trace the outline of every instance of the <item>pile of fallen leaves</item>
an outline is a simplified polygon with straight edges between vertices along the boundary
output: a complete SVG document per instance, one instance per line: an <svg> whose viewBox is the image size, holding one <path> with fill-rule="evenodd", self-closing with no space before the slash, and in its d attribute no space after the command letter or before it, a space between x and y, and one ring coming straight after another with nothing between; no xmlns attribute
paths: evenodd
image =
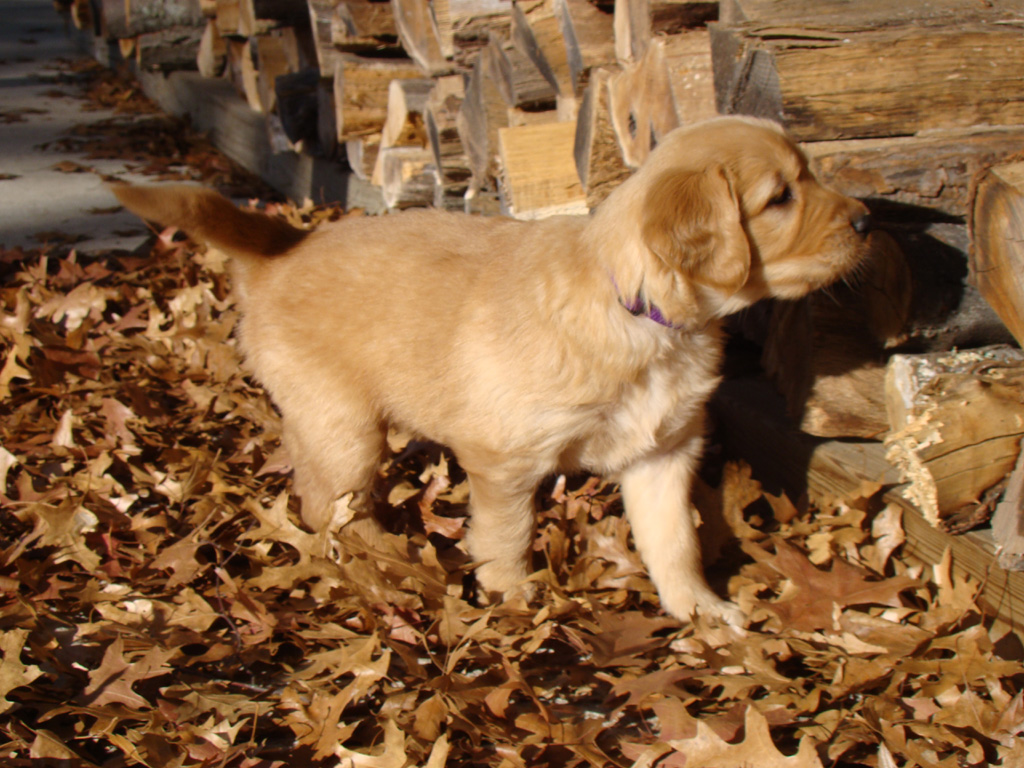
<svg viewBox="0 0 1024 768"><path fill-rule="evenodd" d="M274 409L237 357L233 335L236 316L222 259L162 233L150 253L78 258L75 253L0 251L0 763L6 766L297 767L509 766L943 766L1024 765L1024 673L1018 640L983 617L973 601L979 585L952 578L948 562L929 569L902 559L899 510L850 506L804 511L761 490L744 464L726 464L699 497L705 512L718 511L732 526L719 569L724 587L751 617L743 631L697 622L685 627L665 616L629 540L616 487L594 478L556 478L538 494L537 597L531 604L477 605L461 541L465 525L466 484L453 458L437 447L393 436L394 457L381 469L381 508L394 535L390 551L369 552L341 541L329 557L300 522ZM340 212L278 207L279 212L315 223Z"/></svg>
<svg viewBox="0 0 1024 768"><path fill-rule="evenodd" d="M83 765L214 766L693 765L1021 765L1024 665L1000 658L995 637L973 604L976 585L951 579L948 564L929 570L894 557L901 540L898 513L842 508L801 514L784 500L762 494L744 466L730 463L708 497L720 500L743 546L727 562L729 593L752 617L746 631L666 619L630 543L615 487L591 478L559 479L539 494L538 597L532 604L477 605L467 601L465 558L458 547L465 525L465 483L453 461L436 447L397 439L395 456L381 471L395 550L371 553L341 544L332 558L319 557L315 533L302 528L278 437L278 418L263 392L246 377L231 334L236 318L223 261L215 252L199 253L164 233L149 256L113 255L86 261L71 255L4 253L0 324L0 476L5 513L0 520L0 705L5 765L26 765L37 758L72 759Z"/></svg>

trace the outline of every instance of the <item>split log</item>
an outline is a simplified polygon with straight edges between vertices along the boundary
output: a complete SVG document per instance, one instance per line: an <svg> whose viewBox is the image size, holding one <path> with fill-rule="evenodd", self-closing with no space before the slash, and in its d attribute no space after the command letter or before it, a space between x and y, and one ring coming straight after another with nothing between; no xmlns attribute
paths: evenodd
<svg viewBox="0 0 1024 768"><path fill-rule="evenodd" d="M405 146L382 148L379 155L384 201L389 209L401 209L411 207L431 205L434 199L437 176L431 151L424 147Z"/></svg>
<svg viewBox="0 0 1024 768"><path fill-rule="evenodd" d="M831 23L835 18L847 23L869 24L883 18L889 23L907 24L922 20L950 23L962 15L964 8L963 0L931 0L927 3L908 3L895 5L887 0L857 0L856 4L845 0L720 0L719 19L723 25L737 25L746 22L768 23L804 21L812 18L821 23Z"/></svg>
<svg viewBox="0 0 1024 768"><path fill-rule="evenodd" d="M927 520L934 526L966 505L977 502L987 490L1002 480L1012 469L1017 460L1024 429L1024 353L1006 346L975 350L914 356L894 355L888 365L885 382L887 411L893 432L886 438L887 458L898 468L908 485L902 494L922 510Z"/></svg>
<svg viewBox="0 0 1024 768"><path fill-rule="evenodd" d="M578 175L588 208L592 209L605 199L615 187L627 178L631 172L623 157L611 119L609 83L619 72L604 68L592 72L579 112L573 152Z"/></svg>
<svg viewBox="0 0 1024 768"><path fill-rule="evenodd" d="M445 73L450 67L441 49L440 37L436 22L427 0L391 0L395 24L400 41L407 54L420 68L423 74L432 75Z"/></svg>
<svg viewBox="0 0 1024 768"><path fill-rule="evenodd" d="M710 33L706 28L685 30L678 34L657 38L662 46L676 113L681 125L691 125L716 116L717 111L711 51Z"/></svg>
<svg viewBox="0 0 1024 768"><path fill-rule="evenodd" d="M218 31L215 20L208 19L201 38L196 58L197 69L203 77L217 77L224 71L227 55L227 43Z"/></svg>
<svg viewBox="0 0 1024 768"><path fill-rule="evenodd" d="M310 19L310 31L317 63L322 77L331 78L340 64L342 57L341 52L333 45L333 30L338 0L306 0Z"/></svg>
<svg viewBox="0 0 1024 768"><path fill-rule="evenodd" d="M901 249L889 236L879 230L871 235L871 255L856 286L842 284L831 287L827 295L817 292L795 302L773 302L767 335L763 342L762 365L786 401L790 418L806 433L820 437L877 438L890 429L885 406L884 385L886 350L903 341L911 305L911 276Z"/></svg>
<svg viewBox="0 0 1024 768"><path fill-rule="evenodd" d="M407 59L358 59L347 55L338 61L334 76L335 101L337 136L339 142L380 133L386 120L390 84L392 80L421 77L421 70L415 63Z"/></svg>
<svg viewBox="0 0 1024 768"><path fill-rule="evenodd" d="M231 36L237 37L240 21L240 0L216 0L216 4L215 21L219 34L226 37Z"/></svg>
<svg viewBox="0 0 1024 768"><path fill-rule="evenodd" d="M992 516L992 532L996 545L999 565L1006 570L1024 571L1024 449L1019 451L1018 460L1007 482L1006 489Z"/></svg>
<svg viewBox="0 0 1024 768"><path fill-rule="evenodd" d="M428 97L425 112L425 122L429 144L438 173L438 182L433 203L435 207L449 209L462 209L471 174L470 163L459 134L458 125L458 115L465 96L465 80L462 75L451 75L436 79Z"/></svg>
<svg viewBox="0 0 1024 768"><path fill-rule="evenodd" d="M378 186L383 186L383 161L386 155L385 150L395 147L414 147L425 149L429 146L424 115L428 96L433 86L433 80L422 78L393 80L389 83L389 94L386 118L381 131L380 145L381 149L371 182ZM431 202L433 198L433 187L431 187Z"/></svg>
<svg viewBox="0 0 1024 768"><path fill-rule="evenodd" d="M330 20L330 38L334 47L339 50L377 56L396 55L401 49L391 4L385 0L342 0L335 8Z"/></svg>
<svg viewBox="0 0 1024 768"><path fill-rule="evenodd" d="M197 55L203 32L203 27L175 27L141 34L135 38L134 52L136 64L140 69L152 71L157 70L163 71L190 70L196 68Z"/></svg>
<svg viewBox="0 0 1024 768"><path fill-rule="evenodd" d="M255 40L246 39L238 46L229 46L229 55L235 54L239 56L239 67L241 92L250 108L256 112L265 113L261 94L259 73L255 48Z"/></svg>
<svg viewBox="0 0 1024 768"><path fill-rule="evenodd" d="M239 35L248 37L260 34L264 34L277 27L295 27L308 24L307 8L303 2L295 0L239 0L238 5L239 21L237 31Z"/></svg>
<svg viewBox="0 0 1024 768"><path fill-rule="evenodd" d="M511 5L511 0L434 0L432 6L437 26L439 43L442 55L449 59L458 56L459 39L479 39L485 42L490 34L504 32L498 27L507 26Z"/></svg>
<svg viewBox="0 0 1024 768"><path fill-rule="evenodd" d="M1024 123L1024 93L1019 87L1019 74L1024 64L1024 52L1016 27L999 22L1012 19L1010 12L995 8L965 9L955 22L913 18L906 24L891 23L887 14L865 22L836 13L817 19L817 4L807 3L807 18L815 18L813 26L807 22L744 22L736 26L714 25L711 31L718 111L755 115L782 121L799 140L881 137L907 135L934 129L961 128L976 125L1018 125Z"/></svg>
<svg viewBox="0 0 1024 768"><path fill-rule="evenodd" d="M575 122L557 122L544 124L504 128L499 131L499 147L502 171L502 186L510 214L518 218L533 219L558 214L587 212L586 201L573 161L573 146L576 131Z"/></svg>
<svg viewBox="0 0 1024 768"><path fill-rule="evenodd" d="M274 86L278 115L283 133L295 151L308 151L314 154L322 154L319 141L318 92L321 80L318 69L313 68L295 72L279 74L275 79Z"/></svg>
<svg viewBox="0 0 1024 768"><path fill-rule="evenodd" d="M622 71L609 82L609 103L612 123L626 164L634 169L640 167L658 140L679 125L663 44L659 38L650 42L642 59L624 67Z"/></svg>
<svg viewBox="0 0 1024 768"><path fill-rule="evenodd" d="M586 84L587 73L594 68L614 64L616 59L613 16L599 10L587 0L553 0L553 12L559 23L571 75L574 94L578 93Z"/></svg>
<svg viewBox="0 0 1024 768"><path fill-rule="evenodd" d="M638 62L645 53L652 36L650 4L650 0L614 0L614 38L617 59L622 63Z"/></svg>
<svg viewBox="0 0 1024 768"><path fill-rule="evenodd" d="M719 16L719 3L708 0L650 0L651 26L653 35L662 36L673 35L703 27L709 22L717 20Z"/></svg>
<svg viewBox="0 0 1024 768"><path fill-rule="evenodd" d="M1024 163L1018 162L991 168L979 177L971 217L972 248L970 255L970 279L1014 336L1018 343L1024 344Z"/></svg>
<svg viewBox="0 0 1024 768"><path fill-rule="evenodd" d="M260 111L268 114L276 110L277 103L275 84L278 77L298 71L301 63L297 39L293 28L286 27L267 34L259 35L252 38L256 57L258 93Z"/></svg>
<svg viewBox="0 0 1024 768"><path fill-rule="evenodd" d="M360 180L370 182L380 149L380 134L376 133L345 141L344 146L348 164L354 175Z"/></svg>
<svg viewBox="0 0 1024 768"><path fill-rule="evenodd" d="M100 4L102 23L102 33L108 39L128 38L147 33L153 33L172 28L203 28L205 20L198 0L102 0Z"/></svg>
<svg viewBox="0 0 1024 768"><path fill-rule="evenodd" d="M333 80L319 77L316 89L317 109L317 143L321 155L327 158L334 158L338 152L338 134L336 122L336 111L334 99L334 87Z"/></svg>
<svg viewBox="0 0 1024 768"><path fill-rule="evenodd" d="M933 132L918 136L840 141L809 142L803 145L816 174L829 185L848 195L893 204L897 207L914 206L936 210L953 216L968 218L971 208L973 188L977 174L1019 152L1024 143L1024 130L1018 127L1002 128L987 127Z"/></svg>
<svg viewBox="0 0 1024 768"><path fill-rule="evenodd" d="M512 5L511 20L511 38L518 51L529 59L551 87L557 98L573 98L575 94L575 85L558 19L545 5L538 6L539 10L528 20L520 4L516 3Z"/></svg>
<svg viewBox="0 0 1024 768"><path fill-rule="evenodd" d="M614 10L615 22L615 47L620 63L639 61L644 55L651 40L656 36L674 35L689 29L701 27L718 17L718 4L707 0L615 0Z"/></svg>
<svg viewBox="0 0 1024 768"><path fill-rule="evenodd" d="M508 104L499 87L507 81L493 75L500 65L501 51L493 42L480 52L469 79L457 119L458 131L469 161L471 176L470 184L466 194L469 199L485 188L496 170L496 157L498 145L498 130L508 126Z"/></svg>

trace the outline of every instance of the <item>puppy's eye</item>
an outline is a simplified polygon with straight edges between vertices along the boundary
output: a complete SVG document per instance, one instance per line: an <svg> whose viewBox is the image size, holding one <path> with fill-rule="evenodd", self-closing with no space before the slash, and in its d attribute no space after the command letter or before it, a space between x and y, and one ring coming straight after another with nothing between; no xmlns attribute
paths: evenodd
<svg viewBox="0 0 1024 768"><path fill-rule="evenodd" d="M766 207L775 207L782 206L788 203L793 199L792 190L789 185L785 185L769 200Z"/></svg>

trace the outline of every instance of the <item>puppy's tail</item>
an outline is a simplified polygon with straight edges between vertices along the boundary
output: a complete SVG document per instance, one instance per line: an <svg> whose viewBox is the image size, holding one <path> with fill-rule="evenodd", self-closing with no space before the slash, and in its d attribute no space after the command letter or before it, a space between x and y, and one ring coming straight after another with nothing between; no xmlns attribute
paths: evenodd
<svg viewBox="0 0 1024 768"><path fill-rule="evenodd" d="M126 208L142 218L180 229L199 241L209 244L232 256L275 256L285 253L304 239L309 232L297 228L280 219L258 212L242 210L214 190L188 185L165 185L139 186L119 183L109 185L112 192Z"/></svg>

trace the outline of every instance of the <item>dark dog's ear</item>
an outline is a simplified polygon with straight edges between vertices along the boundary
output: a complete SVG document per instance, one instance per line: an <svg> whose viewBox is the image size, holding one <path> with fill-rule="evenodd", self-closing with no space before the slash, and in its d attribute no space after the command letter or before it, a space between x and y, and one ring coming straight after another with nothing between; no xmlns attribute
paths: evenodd
<svg viewBox="0 0 1024 768"><path fill-rule="evenodd" d="M648 191L644 205L642 236L646 245L667 268L680 271L686 276L700 283L731 294L741 288L748 279L751 261L749 242L742 225L739 202L725 170L719 166L702 171L666 172L656 178Z"/></svg>

